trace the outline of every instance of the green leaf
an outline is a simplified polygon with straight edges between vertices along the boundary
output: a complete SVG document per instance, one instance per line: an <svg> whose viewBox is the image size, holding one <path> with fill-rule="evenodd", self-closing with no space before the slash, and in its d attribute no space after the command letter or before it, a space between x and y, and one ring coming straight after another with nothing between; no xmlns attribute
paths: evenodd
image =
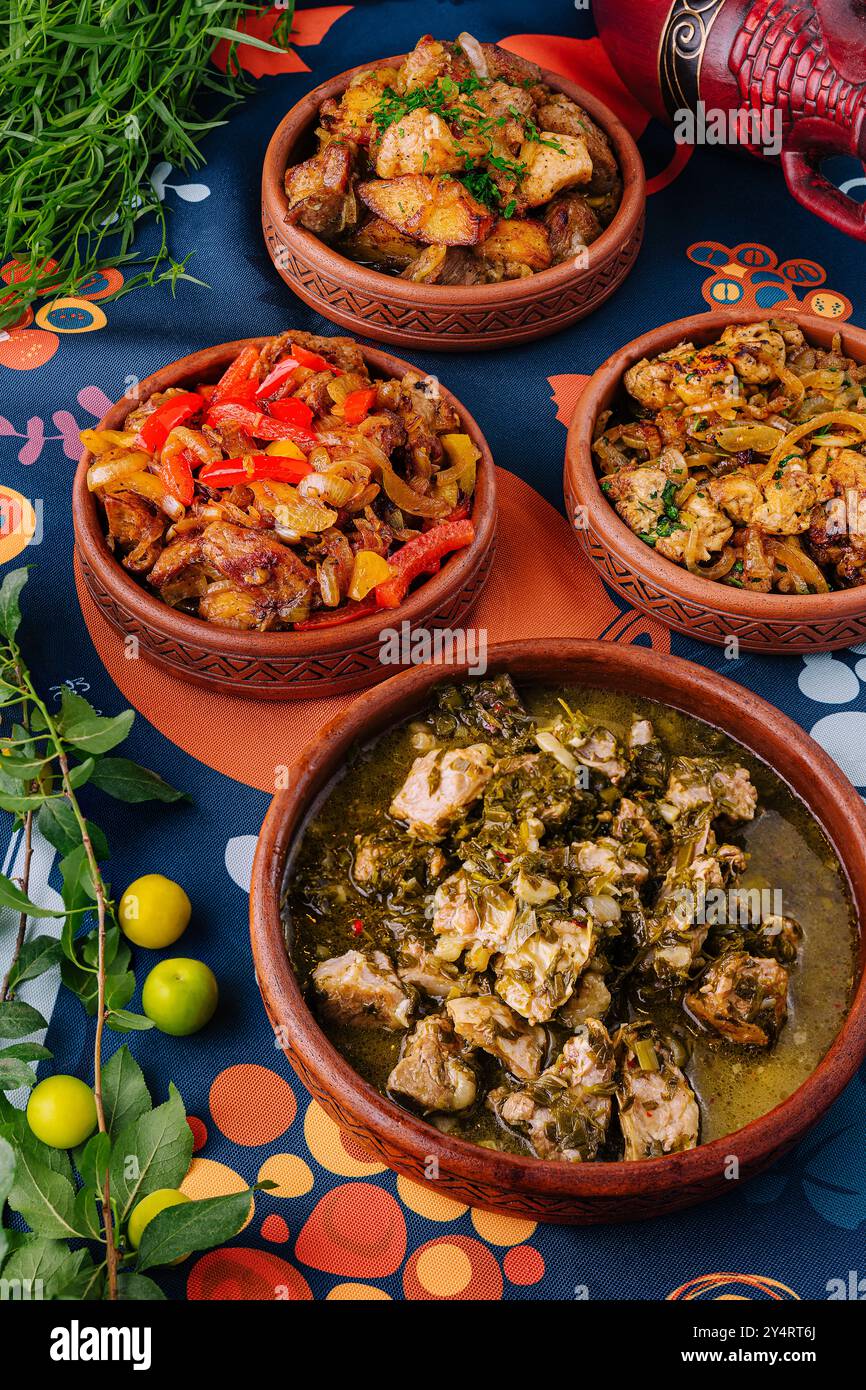
<svg viewBox="0 0 866 1390"><path fill-rule="evenodd" d="M11 879L0 873L0 907L7 907L19 912L23 912L32 917L60 917L64 915L61 911L45 908L33 903Z"/></svg>
<svg viewBox="0 0 866 1390"><path fill-rule="evenodd" d="M59 939L42 935L24 943L9 978L9 988L13 989L23 981L36 978L45 972L60 960L63 953Z"/></svg>
<svg viewBox="0 0 866 1390"><path fill-rule="evenodd" d="M21 619L20 598L21 592L28 579L28 567L22 567L6 574L0 589L0 633L9 640L14 638L20 625Z"/></svg>
<svg viewBox="0 0 866 1390"><path fill-rule="evenodd" d="M82 1266L69 1282L61 1286L59 1280L55 1281L56 1285L55 1299L79 1302L98 1300L102 1300L105 1283L105 1270L103 1266L94 1264L92 1260L88 1259L83 1262ZM87 1252L79 1251L80 1255Z"/></svg>
<svg viewBox="0 0 866 1390"><path fill-rule="evenodd" d="M90 778L95 766L95 759L88 757L76 765L70 767L69 774L69 784L74 791L87 783Z"/></svg>
<svg viewBox="0 0 866 1390"><path fill-rule="evenodd" d="M62 859L59 866L62 879L62 888L61 895L68 913L75 912L93 905L96 895L84 845L80 844ZM64 941L64 950L69 954Z"/></svg>
<svg viewBox="0 0 866 1390"><path fill-rule="evenodd" d="M152 1109L152 1100L141 1069L127 1046L123 1044L104 1067L102 1073L103 1103L108 1134L113 1137Z"/></svg>
<svg viewBox="0 0 866 1390"><path fill-rule="evenodd" d="M74 1223L79 1230L86 1233L88 1238L94 1240L102 1240L103 1236L100 1206L100 1194L91 1187L83 1187L75 1194L74 1213Z"/></svg>
<svg viewBox="0 0 866 1390"><path fill-rule="evenodd" d="M155 1025L153 1021L145 1016L121 1008L112 1010L108 1015L106 1019L107 1026L117 1032L136 1031L146 1031L152 1029Z"/></svg>
<svg viewBox="0 0 866 1390"><path fill-rule="evenodd" d="M32 1088L36 1083L36 1075L25 1063L14 1058L0 1056L0 1091L13 1091L23 1087Z"/></svg>
<svg viewBox="0 0 866 1390"><path fill-rule="evenodd" d="M133 1272L123 1272L118 1275L117 1286L117 1292L118 1301L165 1301L165 1294L153 1280L141 1274Z"/></svg>
<svg viewBox="0 0 866 1390"><path fill-rule="evenodd" d="M30 1148L26 1145L16 1149L16 1170L14 1183L8 1197L9 1206L20 1214L34 1233L41 1236L66 1239L79 1236L89 1236L89 1231L80 1229L75 1212L75 1194L71 1181L42 1162Z"/></svg>
<svg viewBox="0 0 866 1390"><path fill-rule="evenodd" d="M136 803L154 800L162 802L173 802L190 799L187 794L172 787L156 773L124 758L103 758L96 765L90 778L91 784L118 800L129 803Z"/></svg>
<svg viewBox="0 0 866 1390"><path fill-rule="evenodd" d="M137 1268L142 1271L155 1266L164 1265L193 1252L210 1249L220 1245L239 1233L249 1217L254 1188L238 1193L195 1201L164 1209L147 1224L141 1239Z"/></svg>
<svg viewBox="0 0 866 1390"><path fill-rule="evenodd" d="M75 1277L89 1256L86 1250L70 1251L65 1240L32 1235L24 1237L10 1256L4 1269L4 1278L33 1283L40 1280L43 1286L42 1298L52 1298Z"/></svg>
<svg viewBox="0 0 866 1390"><path fill-rule="evenodd" d="M106 1009L112 1014L124 1009L134 995L136 982L132 971L109 974L106 980L105 997Z"/></svg>
<svg viewBox="0 0 866 1390"><path fill-rule="evenodd" d="M5 1138L0 1138L0 1215L8 1193L13 1185L15 1170L15 1153L10 1143Z"/></svg>
<svg viewBox="0 0 866 1390"><path fill-rule="evenodd" d="M17 757L11 754L5 755L0 744L0 767L6 776L11 778L18 782L28 782L37 778L50 759L47 755L41 758L31 758Z"/></svg>
<svg viewBox="0 0 866 1390"><path fill-rule="evenodd" d="M95 1134L87 1141L77 1162L78 1170L84 1185L98 1192L102 1192L111 1154L111 1141L108 1134L100 1132Z"/></svg>
<svg viewBox="0 0 866 1390"><path fill-rule="evenodd" d="M35 1008L21 1001L15 1000L0 1003L0 1038L15 1039L25 1037L34 1032L47 1028L47 1022Z"/></svg>
<svg viewBox="0 0 866 1390"><path fill-rule="evenodd" d="M51 1059L53 1054L46 1048L39 1044L24 1042L11 1045L0 1050L0 1057L13 1057L28 1062Z"/></svg>
<svg viewBox="0 0 866 1390"><path fill-rule="evenodd" d="M64 985L80 999L88 1015L95 1016L98 1005L98 978L96 972L86 970L65 957L61 964L61 978Z"/></svg>
<svg viewBox="0 0 866 1390"><path fill-rule="evenodd" d="M24 815L29 811L36 810L45 804L45 793L24 794L12 793L3 790L0 794L0 809L10 813Z"/></svg>
<svg viewBox="0 0 866 1390"><path fill-rule="evenodd" d="M119 1211L121 1224L126 1221L133 1205L151 1192L164 1187L178 1187L186 1174L192 1157L193 1135L187 1123L184 1105L175 1087L170 1085L169 1100L123 1127L114 1142L110 1167L111 1193Z"/></svg>
<svg viewBox="0 0 866 1390"><path fill-rule="evenodd" d="M98 715L88 701L65 686L61 695L61 710L58 720L58 725L65 741L89 754L105 753L125 740L129 733L135 718L134 711L127 710L115 716L107 717Z"/></svg>
<svg viewBox="0 0 866 1390"><path fill-rule="evenodd" d="M57 797L43 803L37 818L38 827L44 838L57 849L61 855L69 855L82 844L82 837L79 825L72 806L66 797ZM97 860L103 860L109 858L109 848L103 832L91 822L87 821L87 828Z"/></svg>

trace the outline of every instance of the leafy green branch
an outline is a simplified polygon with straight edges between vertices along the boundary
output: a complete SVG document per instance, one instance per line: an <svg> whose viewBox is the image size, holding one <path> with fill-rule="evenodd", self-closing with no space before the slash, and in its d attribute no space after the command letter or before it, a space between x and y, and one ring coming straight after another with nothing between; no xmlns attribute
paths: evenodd
<svg viewBox="0 0 866 1390"><path fill-rule="evenodd" d="M0 707L14 722L0 741L0 806L24 827L25 851L21 883L0 874L0 905L19 913L19 925L0 1000L0 1038L11 1044L0 1050L0 1215L6 1202L30 1227L24 1236L0 1229L0 1262L5 1280L41 1280L53 1298L155 1298L163 1295L143 1271L230 1238L247 1220L252 1191L161 1210L145 1225L139 1250L130 1236L130 1222L139 1202L163 1188L178 1188L192 1160L192 1135L179 1093L171 1086L168 1101L154 1107L140 1068L124 1046L103 1066L104 1028L124 1031L151 1028L151 1021L126 1009L135 988L131 957L101 865L109 856L108 840L79 804L79 791L88 784L124 802L177 801L185 797L153 772L124 757L108 756L130 734L134 712L103 716L78 694L64 686L58 712L52 712L34 684L18 641L26 568L8 573L0 587ZM40 1012L16 996L20 985L59 963L62 980L95 1019L92 1081L98 1131L72 1154L41 1142L22 1111L13 1108L1 1093L37 1084L29 1064L50 1058L48 1050L26 1038L48 1026ZM62 908L54 910L31 901L28 883L33 824L60 854ZM26 934L29 919L62 918L60 937Z"/></svg>

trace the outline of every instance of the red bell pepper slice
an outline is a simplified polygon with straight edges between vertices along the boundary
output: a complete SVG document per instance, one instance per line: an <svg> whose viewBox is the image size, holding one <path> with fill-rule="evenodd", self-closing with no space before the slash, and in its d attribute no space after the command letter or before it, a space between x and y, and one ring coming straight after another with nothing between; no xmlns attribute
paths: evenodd
<svg viewBox="0 0 866 1390"><path fill-rule="evenodd" d="M411 582L447 553L470 545L476 536L473 522L467 519L441 523L411 540L399 550L388 557L388 562L396 571L395 575L376 587L375 593L378 607L397 608L404 597Z"/></svg>
<svg viewBox="0 0 866 1390"><path fill-rule="evenodd" d="M257 411L229 402L219 404L211 409L208 415L209 422L213 425L232 424L257 438L270 440L289 439L296 443L303 449L310 450L319 443L316 435L304 427L285 421L281 421Z"/></svg>
<svg viewBox="0 0 866 1390"><path fill-rule="evenodd" d="M318 371L329 371L335 376L343 375L343 371L320 355L293 344L290 347L290 354L279 361L257 388L256 393L256 400L265 400L283 386L299 366Z"/></svg>
<svg viewBox="0 0 866 1390"><path fill-rule="evenodd" d="M288 398L268 403L268 412L274 418L280 421L298 426L307 430L312 424L314 416L312 409L302 401L295 398Z"/></svg>
<svg viewBox="0 0 866 1390"><path fill-rule="evenodd" d="M367 416L375 404L377 397L377 387L359 389L350 393L345 399L343 409L345 422L350 425L360 424Z"/></svg>
<svg viewBox="0 0 866 1390"><path fill-rule="evenodd" d="M294 631L307 631L338 626L375 613L379 607L373 594L360 601L349 601L337 610L325 610L294 624Z"/></svg>
<svg viewBox="0 0 866 1390"><path fill-rule="evenodd" d="M259 358L259 349L252 344L243 348L227 369L216 385L211 400L212 405L236 399L247 400L246 387L251 387L255 391L255 382L251 382L250 378Z"/></svg>
<svg viewBox="0 0 866 1390"><path fill-rule="evenodd" d="M264 454L255 454L211 462L204 465L199 474L199 480L211 488L231 487L265 480L296 483L313 471L305 461Z"/></svg>
<svg viewBox="0 0 866 1390"><path fill-rule="evenodd" d="M159 474L164 485L169 493L185 506L190 506L194 498L195 482L192 471L193 464L196 460L189 450L184 450L179 453L174 453L161 464Z"/></svg>
<svg viewBox="0 0 866 1390"><path fill-rule="evenodd" d="M180 425L200 411L204 404L203 397L196 392L184 392L173 396L159 405L143 422L138 432L137 442L152 455L160 451L172 429Z"/></svg>
<svg viewBox="0 0 866 1390"><path fill-rule="evenodd" d="M291 353L297 364L315 371L329 371L337 377L344 374L341 369L321 355L294 344L291 344Z"/></svg>
<svg viewBox="0 0 866 1390"><path fill-rule="evenodd" d="M300 364L295 357L287 357L280 361L257 387L255 392L256 400L265 400L283 386L293 374Z"/></svg>

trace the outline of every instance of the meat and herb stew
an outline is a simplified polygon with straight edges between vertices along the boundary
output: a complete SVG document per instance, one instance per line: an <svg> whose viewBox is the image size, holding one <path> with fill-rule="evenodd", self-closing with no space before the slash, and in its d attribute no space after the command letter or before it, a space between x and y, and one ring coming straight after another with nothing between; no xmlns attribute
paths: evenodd
<svg viewBox="0 0 866 1390"><path fill-rule="evenodd" d="M217 382L159 391L131 409L121 430L86 430L80 438L94 457L86 481L103 508L109 544L125 568L168 604L222 627L256 630L317 630L400 605L412 585L437 570L448 554L472 544L475 534L471 513L479 452L436 379L411 370L400 379L372 379L359 346L350 338L316 336L295 330L242 349Z"/></svg>
<svg viewBox="0 0 866 1390"><path fill-rule="evenodd" d="M439 688L427 713L359 751L310 818L287 870L284 903L288 947L297 975L329 1038L371 1084L442 1129L490 1147L560 1160L637 1159L684 1150L737 1129L783 1100L812 1072L835 1035L848 1005L853 973L854 926L842 869L813 818L770 769L716 729L652 702L586 689L516 688L507 676Z"/></svg>
<svg viewBox="0 0 866 1390"><path fill-rule="evenodd" d="M450 44L425 35L398 68L381 65L356 75L341 98L325 100L320 109L316 154L286 170L287 221L303 226L352 259L416 282L443 284L483 284L524 277L578 256L612 220L622 197L622 178L608 137L581 106L543 83L541 68L503 49L465 34Z"/></svg>
<svg viewBox="0 0 866 1390"><path fill-rule="evenodd" d="M838 337L829 350L812 347L797 324L780 319L726 327L718 340L698 349L689 341L631 367L623 376L627 397L621 408L600 417L593 447L604 492L628 526L657 553L703 577L757 593L817 594L866 583L866 366L845 355Z"/></svg>

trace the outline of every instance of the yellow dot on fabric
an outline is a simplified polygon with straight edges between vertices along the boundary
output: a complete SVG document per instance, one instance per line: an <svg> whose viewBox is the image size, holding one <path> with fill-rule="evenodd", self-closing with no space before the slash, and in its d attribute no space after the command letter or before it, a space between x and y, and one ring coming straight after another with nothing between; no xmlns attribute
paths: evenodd
<svg viewBox="0 0 866 1390"><path fill-rule="evenodd" d="M429 1293L443 1297L453 1297L463 1291L469 1284L472 1278L472 1263L466 1252L459 1247L443 1241L429 1247L421 1252L418 1258L415 1271L419 1284Z"/></svg>
<svg viewBox="0 0 866 1390"><path fill-rule="evenodd" d="M314 1184L314 1177L308 1165L298 1156L287 1153L278 1153L269 1157L262 1165L258 1174L258 1180L274 1182L276 1186L268 1190L271 1197L280 1198L294 1198L303 1195L311 1190Z"/></svg>
<svg viewBox="0 0 866 1390"><path fill-rule="evenodd" d="M386 1171L386 1166L372 1159L365 1159L351 1138L343 1135L342 1131L316 1102L312 1101L307 1110L304 1123L304 1131L307 1144L314 1158L327 1170L338 1175L348 1177L367 1177Z"/></svg>
<svg viewBox="0 0 866 1390"><path fill-rule="evenodd" d="M467 1209L466 1204L460 1203L427 1186L400 1175L397 1180L398 1195L406 1206L412 1211L429 1220L437 1222L447 1222L458 1219Z"/></svg>
<svg viewBox="0 0 866 1390"><path fill-rule="evenodd" d="M537 1223L528 1219L476 1209L472 1209L471 1216L472 1223L479 1235L490 1244L504 1247L517 1245L528 1239L536 1231Z"/></svg>
<svg viewBox="0 0 866 1390"><path fill-rule="evenodd" d="M187 1173L180 1186L180 1190L193 1200L233 1194L247 1189L249 1184L242 1176L228 1166L217 1161L195 1156ZM252 1219L254 1212L254 1202L251 1197L249 1214L242 1230L246 1227Z"/></svg>
<svg viewBox="0 0 866 1390"><path fill-rule="evenodd" d="M326 1301L392 1301L390 1295L383 1290L374 1286L361 1283L347 1282L335 1286L327 1295Z"/></svg>

